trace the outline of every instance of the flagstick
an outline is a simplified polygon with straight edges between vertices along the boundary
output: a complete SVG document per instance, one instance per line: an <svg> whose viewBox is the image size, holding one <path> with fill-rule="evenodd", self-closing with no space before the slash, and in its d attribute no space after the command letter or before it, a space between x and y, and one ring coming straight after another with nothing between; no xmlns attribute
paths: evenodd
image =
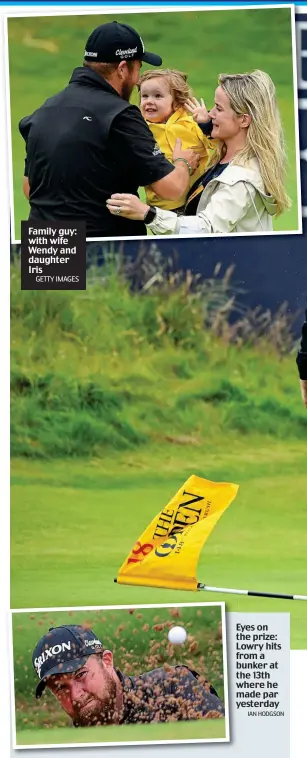
<svg viewBox="0 0 307 758"><path fill-rule="evenodd" d="M201 583L197 583L197 590L202 591L208 591L212 592L233 594L240 595L246 595L258 597L265 597L281 599L296 600L307 600L307 596L301 595L294 595L278 594L261 592L251 591L240 589L219 588L215 587L210 587ZM117 579L115 577L114 582L117 583ZM178 589L182 589L179 586Z"/></svg>
<svg viewBox="0 0 307 758"><path fill-rule="evenodd" d="M307 596L301 595L295 595L279 594L260 592L237 589L210 587L201 583L197 583L197 589L201 591L208 591L212 592L233 594L242 595L246 595L260 597L265 597L282 599L295 600L307 600Z"/></svg>

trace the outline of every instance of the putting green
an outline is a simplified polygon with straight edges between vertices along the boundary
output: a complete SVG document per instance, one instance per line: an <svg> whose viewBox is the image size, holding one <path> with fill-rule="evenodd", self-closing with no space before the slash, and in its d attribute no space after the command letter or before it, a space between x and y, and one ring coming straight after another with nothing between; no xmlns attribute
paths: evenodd
<svg viewBox="0 0 307 758"><path fill-rule="evenodd" d="M225 719L204 719L200 721L179 722L160 724L126 725L77 729L69 728L62 728L17 731L17 746L41 745L87 743L101 743L167 741L202 740L225 739Z"/></svg>
<svg viewBox="0 0 307 758"><path fill-rule="evenodd" d="M306 594L306 534L307 520L306 505L307 475L305 442L263 441L261 435L233 443L230 450L225 449L222 442L213 452L206 448L175 451L162 449L108 454L103 460L47 462L41 463L15 459L12 464L12 554L11 608L21 608L210 601L226 601L227 609L233 611L291 612L291 648L306 648L307 632L307 603L200 592L196 593L116 585L113 581L121 564L141 532L190 474L195 473L217 481L234 481L240 485L239 494L215 529L201 555L197 576L198 580L213 586L234 587L268 592Z"/></svg>

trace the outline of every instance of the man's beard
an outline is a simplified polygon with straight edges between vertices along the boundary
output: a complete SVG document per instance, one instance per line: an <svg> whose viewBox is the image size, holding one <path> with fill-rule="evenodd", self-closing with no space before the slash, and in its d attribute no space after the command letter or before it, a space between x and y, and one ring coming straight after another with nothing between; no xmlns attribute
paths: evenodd
<svg viewBox="0 0 307 758"><path fill-rule="evenodd" d="M124 82L122 86L122 90L121 95L124 100L128 102L130 101L130 97L132 93L134 86L128 81L126 82Z"/></svg>
<svg viewBox="0 0 307 758"><path fill-rule="evenodd" d="M73 720L74 726L78 726L82 727L104 725L114 723L116 711L116 683L111 677L108 686L108 693L101 697L101 698L89 695L88 699L80 706L76 709L77 713Z"/></svg>

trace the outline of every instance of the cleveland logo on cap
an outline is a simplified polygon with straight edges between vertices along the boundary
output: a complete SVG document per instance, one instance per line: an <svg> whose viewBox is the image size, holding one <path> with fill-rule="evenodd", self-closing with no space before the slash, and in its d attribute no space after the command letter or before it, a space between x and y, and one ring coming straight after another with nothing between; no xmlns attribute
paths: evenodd
<svg viewBox="0 0 307 758"><path fill-rule="evenodd" d="M84 59L89 62L95 60L95 62L112 63L125 60L141 60L155 66L159 66L163 63L161 57L153 53L146 51L143 40L136 30L126 24L121 24L115 21L101 25L92 31L85 45Z"/></svg>
<svg viewBox="0 0 307 758"><path fill-rule="evenodd" d="M102 647L102 643L98 639L94 639L90 640L86 639L84 642L85 646L88 647Z"/></svg>
<svg viewBox="0 0 307 758"><path fill-rule="evenodd" d="M124 49L126 50L121 49L117 49L115 53L116 56L125 57L129 57L137 53L137 46L133 48Z"/></svg>

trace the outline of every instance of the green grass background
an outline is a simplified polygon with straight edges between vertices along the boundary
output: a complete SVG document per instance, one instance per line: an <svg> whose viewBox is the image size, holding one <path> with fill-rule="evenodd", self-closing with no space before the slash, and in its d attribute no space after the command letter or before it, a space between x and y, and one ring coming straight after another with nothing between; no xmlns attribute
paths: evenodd
<svg viewBox="0 0 307 758"><path fill-rule="evenodd" d="M259 68L270 74L277 88L277 96L285 132L289 162L287 188L293 204L291 209L274 222L275 230L293 230L298 228L298 201L297 197L291 29L290 8L266 9L249 9L236 10L150 13L117 15L117 21L133 25L143 37L146 48L161 54L164 67L177 68L186 72L197 97L204 97L208 107L212 105L218 76L221 72L235 73L249 71ZM46 99L67 85L73 68L82 64L85 43L92 29L102 23L114 20L113 16L103 15L69 16L65 21L60 17L12 18L8 21L11 113L15 230L15 238L20 240L20 220L28 218L28 205L22 193L22 183L25 149L17 127L20 119L34 111ZM133 102L138 102L136 92L133 97Z"/></svg>
<svg viewBox="0 0 307 758"><path fill-rule="evenodd" d="M48 689L38 703L34 696L37 680L31 661L32 652L39 639L50 627L64 624L80 624L93 629L105 647L113 651L115 667L128 675L134 676L164 665L186 665L195 670L212 684L224 703L224 684L221 607L204 606L180 608L151 608L131 610L112 610L22 614L18 613L12 616L13 636L16 725L19 744L75 742L124 741L170 739L179 739L173 724L157 724L148 730L138 726L131 728L121 726L76 730L69 728L70 720ZM208 720L186 724L182 731L182 739L225 737L225 720L212 720L208 728ZM167 637L168 629L177 624L183 625L189 635L184 645L176 646L169 644Z"/></svg>
<svg viewBox="0 0 307 758"><path fill-rule="evenodd" d="M145 603L189 602L199 600L226 600L228 611L291 611L291 647L306 649L307 631L307 603L206 593L195 593L118 585L112 582L137 537L192 473L217 481L232 481L240 485L239 494L221 519L201 554L197 578L208 585L285 593L306 594L306 501L307 479L306 443L307 415L301 403L294 353L282 355L274 349L278 324L253 346L247 339L233 345L226 320L220 338L204 326L206 299L188 293L185 286L133 295L119 277L101 271L85 292L20 292L18 267L13 267L11 336L12 354L12 481L11 608Z"/></svg>
<svg viewBox="0 0 307 758"><path fill-rule="evenodd" d="M17 745L39 745L56 744L54 745L80 743L84 744L110 742L138 742L176 741L181 742L185 740L209 740L225 738L225 723L224 719L158 724L109 726L107 735L104 727L75 729L67 728L61 728L24 730L17 732Z"/></svg>

